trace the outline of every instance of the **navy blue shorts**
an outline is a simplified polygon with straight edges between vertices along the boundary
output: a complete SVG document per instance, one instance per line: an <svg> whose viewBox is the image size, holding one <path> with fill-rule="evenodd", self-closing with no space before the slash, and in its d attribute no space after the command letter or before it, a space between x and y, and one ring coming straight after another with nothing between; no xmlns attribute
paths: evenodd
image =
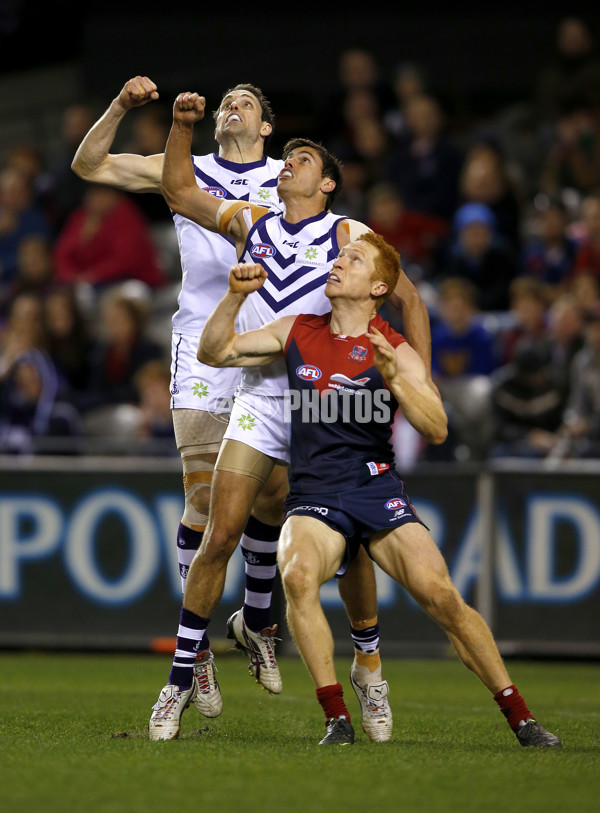
<svg viewBox="0 0 600 813"><path fill-rule="evenodd" d="M351 490L321 494L290 494L287 499L284 523L290 516L307 516L316 518L343 535L346 541L346 552L342 563L336 575L343 576L349 564L355 558L361 543L369 553L369 539L378 532L395 528L408 523L416 522L423 524L409 500L404 484L395 471L387 471L366 484Z"/></svg>

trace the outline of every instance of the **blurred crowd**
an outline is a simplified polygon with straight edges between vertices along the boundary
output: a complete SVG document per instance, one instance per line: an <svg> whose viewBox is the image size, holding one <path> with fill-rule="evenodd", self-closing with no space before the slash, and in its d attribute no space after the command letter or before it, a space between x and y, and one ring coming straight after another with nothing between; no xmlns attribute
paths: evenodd
<svg viewBox="0 0 600 813"><path fill-rule="evenodd" d="M365 222L399 250L405 271L429 307L432 331L432 372L449 414L450 438L440 447L425 446L400 416L395 424L394 441L400 469L422 460L480 461L503 456L539 459L600 458L600 50L596 34L582 18L566 17L557 26L555 53L541 56L539 73L529 79L530 95L479 119L466 121L450 109L424 64L399 63L392 76L384 76L376 56L364 47L349 48L340 54L336 93L321 100L312 132L289 134L316 136L344 162L344 188L333 210ZM175 236L167 206L158 195L133 196L81 182L69 167L77 146L99 113L89 106L74 104L63 113L62 150L49 157L39 145L16 144L4 154L0 168L0 452L16 454L39 452L75 454L116 449L162 454L176 454L169 411L170 318L176 309L180 275ZM170 124L170 111L152 104L133 115L129 140L121 149L147 155L163 151ZM400 314L387 304L382 315L401 331Z"/></svg>

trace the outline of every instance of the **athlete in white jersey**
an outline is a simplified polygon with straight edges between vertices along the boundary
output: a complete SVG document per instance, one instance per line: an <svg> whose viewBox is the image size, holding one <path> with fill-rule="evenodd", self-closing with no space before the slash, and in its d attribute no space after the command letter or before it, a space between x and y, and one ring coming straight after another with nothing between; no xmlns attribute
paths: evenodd
<svg viewBox="0 0 600 813"><path fill-rule="evenodd" d="M183 275L178 310L173 319L172 390L173 419L184 472L185 510L177 533L178 551L183 586L193 556L200 545L207 518L214 464L227 423L227 412L218 420L213 416L224 408L220 396L231 396L240 377L237 370L230 377L196 361L197 344L204 320L226 288L229 267L237 258L233 240L199 227L195 222L177 214L173 216L178 235ZM264 157L264 146L272 128L272 114L267 100L258 88L240 84L225 94L215 115L218 155L187 157L188 166L194 166L194 183L220 200L243 200L276 209L281 206L276 193L276 176L283 163ZM278 466L255 499L251 519L241 540L247 578L243 614L248 626L246 641L259 651L249 651L253 675L272 692L281 688L268 617L275 572L276 547L287 484L287 472ZM73 162L73 170L84 179L139 193L161 193L163 155L113 154L109 152L122 119L129 110L159 98L156 86L148 77L131 78L81 143ZM200 657L196 661L194 706L205 716L217 716L222 706L211 657ZM375 604L375 590L371 566L367 562L367 576L350 574L347 583L340 589L348 606L355 602L352 618L366 618L362 606ZM365 602L360 596L367 591L373 597ZM202 117L205 104L201 104L196 120Z"/></svg>
<svg viewBox="0 0 600 813"><path fill-rule="evenodd" d="M271 320L273 312L291 308L294 313L315 309L317 299L322 305L327 265L352 238L352 224L360 234L368 229L362 224L355 224L327 212L336 188L341 185L341 164L321 146L301 138L288 143L284 154L285 166L279 175L278 190L286 208L286 214L274 216L267 209L240 202L219 202L196 185L188 158L194 124L202 107L201 96L187 93L178 95L163 168L163 193L171 208L204 227L231 236L240 255L273 259L275 271L260 303L251 301L239 320L244 327ZM209 520L201 549L192 562L185 590L175 655L168 684L162 689L149 724L151 739L170 739L178 735L182 713L196 694L191 675L195 653L205 649L206 628L223 592L227 563L235 547L257 494L277 462L288 459L289 439L281 436L281 454L264 446L283 423L283 414L271 414L262 423L259 441L254 418L243 413L244 399L255 398L264 402L270 397L280 400L284 381L277 369L266 375L264 366L254 382L245 380L234 405L237 426L249 435L241 441L230 436L223 442L217 463ZM384 738L391 736L391 716L377 650L374 659L356 660L352 670L358 683L379 685L378 704L370 703L364 690L363 716L384 713L389 719ZM243 614L237 611L229 620L230 636L245 647L252 648ZM360 614L349 613L353 627L353 619L376 622L376 605L366 596ZM267 664L258 659L255 665L257 676ZM416 317L423 333L423 319Z"/></svg>

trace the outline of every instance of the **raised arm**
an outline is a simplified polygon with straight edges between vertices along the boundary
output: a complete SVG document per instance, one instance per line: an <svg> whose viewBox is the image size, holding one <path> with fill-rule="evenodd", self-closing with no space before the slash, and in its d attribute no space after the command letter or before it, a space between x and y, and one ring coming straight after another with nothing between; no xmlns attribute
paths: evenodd
<svg viewBox="0 0 600 813"><path fill-rule="evenodd" d="M239 256L244 245L249 228L247 222L241 214L245 209L260 209L261 214L269 210L253 207L243 202L222 201L200 188L196 182L190 157L194 124L204 116L205 99L196 93L187 92L178 94L173 107L173 121L167 142L164 159L162 179L162 192L170 208L181 215L194 221L208 230L228 234L235 241Z"/></svg>
<svg viewBox="0 0 600 813"><path fill-rule="evenodd" d="M383 376L409 423L432 444L442 444L447 436L447 418L440 396L429 386L427 373L424 363L415 350L407 343L402 343L395 349L377 329L372 328L367 335L374 347L374 359L376 367Z"/></svg>
<svg viewBox="0 0 600 813"><path fill-rule="evenodd" d="M84 180L108 185L130 192L142 193L147 192L161 193L161 182L163 155L143 156L129 153L115 154L109 153L119 125L128 111L135 107L139 107L159 98L156 85L148 77L137 76L127 82L99 120L94 125L86 135L78 148L71 165L74 172Z"/></svg>
<svg viewBox="0 0 600 813"><path fill-rule="evenodd" d="M282 355L291 328L296 317L288 316L270 323L258 329L239 334L235 332L235 319L247 296L261 287L268 274L261 265L250 263L238 263L231 268L229 278L229 289L207 321L201 335L197 356L198 360L210 366L223 367L263 366Z"/></svg>

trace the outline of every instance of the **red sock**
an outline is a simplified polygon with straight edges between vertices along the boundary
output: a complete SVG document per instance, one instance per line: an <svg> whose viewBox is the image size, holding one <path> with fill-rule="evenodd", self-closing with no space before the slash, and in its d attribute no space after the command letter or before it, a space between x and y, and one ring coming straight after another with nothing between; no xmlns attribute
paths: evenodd
<svg viewBox="0 0 600 813"><path fill-rule="evenodd" d="M317 698L324 712L327 721L333 717L338 717L344 715L351 722L350 716L343 699L343 689L340 683L334 684L316 689Z"/></svg>
<svg viewBox="0 0 600 813"><path fill-rule="evenodd" d="M517 732L520 722L530 718L534 719L525 702L518 690L517 687L511 684L510 686L494 695L494 699L497 703L501 711L507 719L508 723L513 731Z"/></svg>

